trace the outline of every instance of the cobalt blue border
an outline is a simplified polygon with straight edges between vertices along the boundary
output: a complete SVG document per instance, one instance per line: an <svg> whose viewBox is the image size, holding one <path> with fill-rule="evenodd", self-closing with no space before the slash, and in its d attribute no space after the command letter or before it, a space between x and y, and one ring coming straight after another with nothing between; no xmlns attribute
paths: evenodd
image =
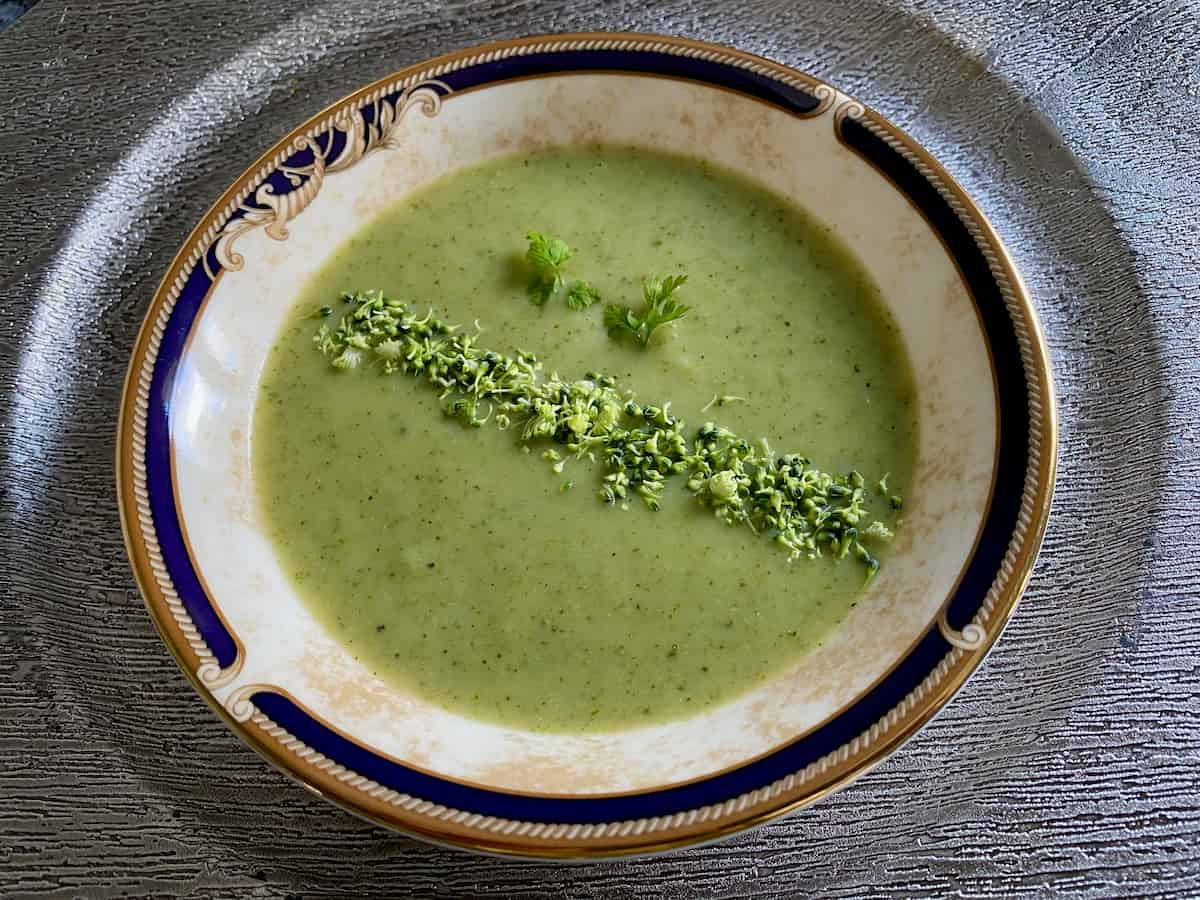
<svg viewBox="0 0 1200 900"><path fill-rule="evenodd" d="M894 149L860 122L844 117L839 129L843 141L873 164L922 212L944 241L970 289L981 318L993 360L999 403L999 448L991 505L975 552L947 609L947 623L959 631L974 618L998 571L1017 523L1028 461L1029 421L1027 385L1017 337L1004 298L976 241L939 191Z"/></svg>
<svg viewBox="0 0 1200 900"><path fill-rule="evenodd" d="M470 67L440 76L441 80L457 91L486 84L545 74L588 71L617 71L666 76L704 82L758 98L798 115L812 114L821 103L811 92L785 84L776 79L722 63L655 52L615 50L579 50L538 53L511 57Z"/></svg>
<svg viewBox="0 0 1200 900"><path fill-rule="evenodd" d="M660 816L725 801L797 772L866 731L916 688L952 648L936 629L930 629L901 663L853 707L801 739L743 767L694 783L641 794L594 798L555 798L522 796L454 783L385 759L324 726L283 695L264 690L253 695L253 702L269 718L326 756L387 787L446 806L492 816L536 822L590 823ZM1027 461L1028 432L1027 387L1014 330L1002 297L973 238L934 188L896 151L857 122L847 119L841 124L842 139L886 175L923 212L955 256L979 308L995 364L1001 404L1001 445L993 503L976 553L947 609L950 626L960 629L978 612L1016 526ZM185 546L176 510L170 467L170 413L175 371L195 319L213 281L200 265L187 278L163 334L150 388L146 457L147 481L158 540L172 581L193 622L223 668L235 662L236 644L205 595ZM533 75L586 70L634 71L685 78L749 94L800 116L814 111L820 103L808 92L724 63L643 51L583 50L548 52L484 63L441 76L453 91ZM307 149L287 161L296 165L312 160ZM219 270L210 251L209 268Z"/></svg>
<svg viewBox="0 0 1200 900"><path fill-rule="evenodd" d="M177 513L170 459L170 415L176 368L181 358L194 320L213 283L202 265L197 264L187 278L163 333L149 391L145 459L148 492L155 530L164 562L175 590L198 631L222 668L227 668L236 660L237 646L205 592L189 555Z"/></svg>

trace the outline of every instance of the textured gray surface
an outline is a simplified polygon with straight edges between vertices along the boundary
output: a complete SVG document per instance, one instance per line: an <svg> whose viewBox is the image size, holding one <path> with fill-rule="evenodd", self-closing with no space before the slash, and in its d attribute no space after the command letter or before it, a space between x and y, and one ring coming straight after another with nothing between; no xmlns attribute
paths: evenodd
<svg viewBox="0 0 1200 900"><path fill-rule="evenodd" d="M740 896L931 894L1200 895L1200 490L1200 301L1200 135L1200 10L1174 4L935 2L886 7L864 2L744 3L735 11L710 0L662 3L522 2L259 4L44 0L0 38L0 789L0 894L37 897L95 895ZM922 139L980 201L1012 248L1041 309L1056 364L1062 421L1060 480L1047 542L1030 591L991 658L937 721L879 769L820 805L727 843L657 859L569 868L482 859L418 844L353 819L289 783L238 742L191 691L146 617L123 556L112 475L117 397L134 334L158 279L195 220L252 159L292 126L353 87L434 53L506 35L594 28L655 30L732 43L814 72L868 102Z"/></svg>

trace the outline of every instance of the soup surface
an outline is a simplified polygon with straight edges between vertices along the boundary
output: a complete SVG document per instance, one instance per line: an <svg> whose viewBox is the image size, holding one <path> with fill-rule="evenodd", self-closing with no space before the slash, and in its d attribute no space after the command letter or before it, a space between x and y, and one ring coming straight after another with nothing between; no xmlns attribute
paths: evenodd
<svg viewBox="0 0 1200 900"><path fill-rule="evenodd" d="M582 732L628 727L682 717L737 695L786 668L842 619L863 587L865 568L853 559L793 561L768 537L725 525L673 480L655 513L635 500L624 508L598 501L599 467L572 459L558 475L535 452L523 453L513 431L466 427L441 413L436 390L422 379L370 370L336 372L312 344L317 323L304 315L350 291L377 289L452 322L481 324L480 344L507 353L527 349L568 380L600 368L646 403L670 402L689 434L709 419L782 452L801 452L827 472L859 470L871 485L887 472L891 491L904 492L913 469L917 424L910 365L873 284L835 238L805 212L734 174L693 160L633 148L577 147L508 156L453 173L420 189L351 236L306 288L267 361L260 385L253 439L255 484L278 557L313 614L372 671L406 690L467 716L535 730ZM577 312L558 299L536 307L526 296L525 233L533 228L561 238L576 251L568 270L592 282L606 301L640 305L642 277L682 272L690 277L677 296L692 308L684 319L658 330L647 348L608 337L601 304ZM895 521L873 491L872 515ZM745 398L706 408L715 395Z"/></svg>

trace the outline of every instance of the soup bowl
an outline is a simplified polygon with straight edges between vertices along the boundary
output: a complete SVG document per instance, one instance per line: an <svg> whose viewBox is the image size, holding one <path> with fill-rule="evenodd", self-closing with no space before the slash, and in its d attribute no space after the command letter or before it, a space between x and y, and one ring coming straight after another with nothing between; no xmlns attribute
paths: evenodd
<svg viewBox="0 0 1200 900"><path fill-rule="evenodd" d="M187 239L154 296L131 359L119 423L118 484L123 526L133 570L161 636L202 696L247 744L304 785L357 814L429 840L504 854L575 858L651 852L718 838L813 802L875 766L942 708L995 643L1030 575L1049 511L1055 464L1055 412L1048 357L1033 305L993 228L947 172L905 133L829 84L757 56L691 40L635 34L574 34L528 38L466 50L417 64L357 91L311 118L268 151L224 193ZM885 568L822 643L779 674L729 701L675 721L597 733L546 733L484 722L439 707L378 677L322 626L303 603L273 549L255 494L254 411L268 353L303 286L355 229L434 178L503 153L581 143L631 145L698 157L746 176L800 206L837 236L878 286L912 363L920 425L910 500Z"/></svg>

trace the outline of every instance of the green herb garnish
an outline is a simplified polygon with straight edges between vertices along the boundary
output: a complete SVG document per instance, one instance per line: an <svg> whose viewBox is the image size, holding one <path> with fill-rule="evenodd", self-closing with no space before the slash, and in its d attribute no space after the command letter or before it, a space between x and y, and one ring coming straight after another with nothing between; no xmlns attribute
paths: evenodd
<svg viewBox="0 0 1200 900"><path fill-rule="evenodd" d="M566 304L573 309L582 311L600 300L599 293L590 283L580 280L568 282L562 267L573 255L572 249L561 239L550 237L540 232L531 231L526 234L529 244L525 259L534 271L527 289L528 298L536 305L542 306L549 300L565 292Z"/></svg>
<svg viewBox="0 0 1200 900"><path fill-rule="evenodd" d="M676 477L693 497L729 525L743 525L776 541L793 559L831 554L840 559L852 555L866 566L869 579L880 567L866 543L891 539L892 531L882 521L868 521L865 479L857 472L834 476L813 467L807 458L796 454L776 455L764 440L754 444L709 421L688 440L682 421L670 413L670 405L640 405L629 392L621 392L614 377L591 371L575 382L544 375L538 358L522 350L511 356L477 346L477 336L427 314L417 317L406 305L375 292L342 295L350 308L335 329L322 323L313 342L337 370L376 365L385 374L403 373L419 377L439 388L443 412L468 426L479 427L490 419L501 429L514 429L526 453L532 443L548 443L541 455L557 474L571 461L591 460L602 466L598 497L623 507L636 495L652 511L659 508L668 481ZM566 481L560 488L567 491L575 482Z"/></svg>
<svg viewBox="0 0 1200 900"><path fill-rule="evenodd" d="M528 286L528 294L531 301L537 305L542 305L555 294L562 290L564 283L562 267L573 254L569 246L563 241L536 231L529 231L526 236L529 245L525 258L534 271L534 275Z"/></svg>
<svg viewBox="0 0 1200 900"><path fill-rule="evenodd" d="M600 301L600 295L593 285L584 281L574 281L567 292L566 302L569 307L576 310L584 310Z"/></svg>
<svg viewBox="0 0 1200 900"><path fill-rule="evenodd" d="M673 295L687 280L687 275L680 275L650 278L643 281L643 293L644 305L640 313L625 305L609 304L605 310L605 324L611 337L618 338L625 333L631 335L645 348L653 333L659 326L682 318L688 311L690 307L673 299Z"/></svg>

